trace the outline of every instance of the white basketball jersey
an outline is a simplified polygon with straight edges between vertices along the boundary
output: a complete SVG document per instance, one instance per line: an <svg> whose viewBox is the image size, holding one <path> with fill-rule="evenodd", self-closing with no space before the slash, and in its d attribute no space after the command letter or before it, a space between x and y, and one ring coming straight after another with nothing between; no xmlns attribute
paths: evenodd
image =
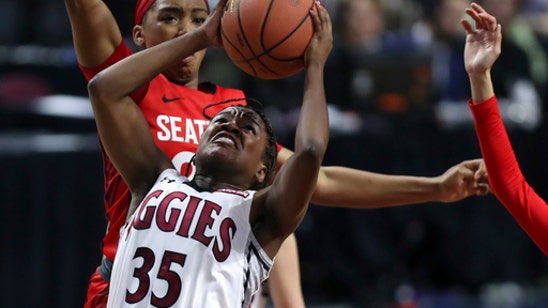
<svg viewBox="0 0 548 308"><path fill-rule="evenodd" d="M219 190L212 192L200 192L187 184L188 180L172 168L164 171L129 221L122 230L110 281L108 307L248 307L252 296L268 276L273 262L266 254L255 238L249 222L249 217L254 191Z"/></svg>

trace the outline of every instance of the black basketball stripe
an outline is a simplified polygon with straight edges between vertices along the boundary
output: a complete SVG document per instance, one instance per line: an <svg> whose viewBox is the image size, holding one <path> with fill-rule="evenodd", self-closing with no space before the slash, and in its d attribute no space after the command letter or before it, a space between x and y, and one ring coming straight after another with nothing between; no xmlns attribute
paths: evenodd
<svg viewBox="0 0 548 308"><path fill-rule="evenodd" d="M276 44L272 47L268 49L264 46L263 35L265 30L265 26L267 23L269 16L271 7L274 0L271 0L271 4L265 16L261 30L261 36L260 34L261 42L261 46L264 52L264 53L257 57L260 57L266 54L271 58L275 60L282 61L292 61L297 60L302 58L298 57L289 59L279 59L270 55L270 51L275 49L289 39L305 22L309 17L308 11L299 23L297 27L296 27ZM309 8L312 9L314 5L314 1L312 1L312 5ZM250 58L246 60L251 60Z"/></svg>
<svg viewBox="0 0 548 308"><path fill-rule="evenodd" d="M232 49L236 51L242 56L240 57L244 58L244 54L239 50L235 44L231 41L230 40L223 30L222 29L221 33L224 38L225 38L225 42L227 42L234 48ZM250 67L253 72L254 75L257 75L257 73L253 66L246 61L238 61L232 60L236 65L236 63L241 64L246 64Z"/></svg>
<svg viewBox="0 0 548 308"><path fill-rule="evenodd" d="M286 59L275 57L269 53L271 52L290 38L306 21L309 17L308 12L294 29L272 47L267 49L264 43L263 37L268 19L275 0L270 0L270 2L262 23L260 33L260 42L262 50L260 54L256 54L254 49L252 49L246 36L242 22L240 7L240 0L237 0L237 12L238 24L243 41L252 55L250 58L245 58L245 55L240 50L236 44L231 41L222 29L221 34L234 50L236 50L243 60L232 60L236 65L240 66L245 64L250 68L254 76L259 76L258 72L258 68L254 66L254 62L258 63L266 71L281 78L284 76L271 68L261 60L262 57L266 57L279 62L289 62L304 59L301 57L297 57ZM314 0L312 0L310 8L311 10L314 6Z"/></svg>

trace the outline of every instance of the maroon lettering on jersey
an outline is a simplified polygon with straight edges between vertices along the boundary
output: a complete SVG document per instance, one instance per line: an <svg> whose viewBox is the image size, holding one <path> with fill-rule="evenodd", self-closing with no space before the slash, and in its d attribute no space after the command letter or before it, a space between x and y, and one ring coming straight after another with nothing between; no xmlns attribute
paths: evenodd
<svg viewBox="0 0 548 308"><path fill-rule="evenodd" d="M174 230L180 215L181 210L177 208L171 207L171 211L169 216L169 220L165 220L167 219L166 215L169 205L173 200L178 199L182 202L187 198L187 194L180 192L172 192L165 197L161 202L157 210L156 218L156 222L159 229L166 232L170 232Z"/></svg>
<svg viewBox="0 0 548 308"><path fill-rule="evenodd" d="M147 206L151 199L156 198L162 194L163 190L157 190L148 195L143 202L141 206L138 214L135 218L132 223L133 228L137 230L147 229L150 228L156 207L157 206ZM141 218L143 210L145 210L145 217Z"/></svg>
<svg viewBox="0 0 548 308"><path fill-rule="evenodd" d="M226 260L230 254L231 248L231 239L233 239L237 229L235 222L230 218L226 218L222 221L219 232L219 236L215 239L212 250L215 258L218 262L222 262ZM222 251L219 247L219 238L220 236L220 241L222 245Z"/></svg>
<svg viewBox="0 0 548 308"><path fill-rule="evenodd" d="M222 208L219 205L208 200L205 200L205 203L200 214L197 224L192 237L206 246L209 246L210 242L211 242L212 238L205 235L205 229L213 225L214 220L212 217L213 210L218 214Z"/></svg>
<svg viewBox="0 0 548 308"><path fill-rule="evenodd" d="M202 199L198 198L194 196L191 196L183 217L183 220L181 224L177 233L177 235L179 235L184 237L188 237L189 236L189 232L190 226L195 215L196 210L199 203Z"/></svg>

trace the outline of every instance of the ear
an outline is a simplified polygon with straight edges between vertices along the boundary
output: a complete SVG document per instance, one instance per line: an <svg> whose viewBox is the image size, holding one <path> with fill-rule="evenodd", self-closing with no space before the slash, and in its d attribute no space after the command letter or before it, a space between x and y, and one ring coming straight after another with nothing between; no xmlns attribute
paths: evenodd
<svg viewBox="0 0 548 308"><path fill-rule="evenodd" d="M135 25L132 32L133 36L134 43L138 46L141 47L145 47L145 40L143 34L143 30L141 25Z"/></svg>
<svg viewBox="0 0 548 308"><path fill-rule="evenodd" d="M259 183L263 183L265 179L267 171L267 168L262 162L259 167L259 168L255 174L255 176L258 184Z"/></svg>

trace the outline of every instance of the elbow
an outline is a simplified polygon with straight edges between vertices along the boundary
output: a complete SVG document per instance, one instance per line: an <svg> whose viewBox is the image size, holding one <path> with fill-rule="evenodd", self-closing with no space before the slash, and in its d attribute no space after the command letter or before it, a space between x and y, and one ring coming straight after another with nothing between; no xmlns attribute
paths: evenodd
<svg viewBox="0 0 548 308"><path fill-rule="evenodd" d="M309 139L302 143L300 149L296 152L306 158L306 160L312 162L316 162L318 166L321 165L327 146L327 140Z"/></svg>
<svg viewBox="0 0 548 308"><path fill-rule="evenodd" d="M95 103L109 101L107 83L102 73L98 73L88 82L87 87L88 93L92 102Z"/></svg>

